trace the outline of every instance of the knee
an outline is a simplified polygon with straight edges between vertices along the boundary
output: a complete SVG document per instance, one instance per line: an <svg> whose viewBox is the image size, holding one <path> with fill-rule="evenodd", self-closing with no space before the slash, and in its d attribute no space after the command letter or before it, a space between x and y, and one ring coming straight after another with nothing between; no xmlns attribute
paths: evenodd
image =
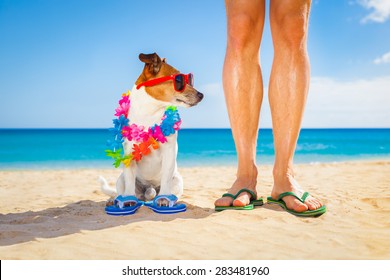
<svg viewBox="0 0 390 280"><path fill-rule="evenodd" d="M308 12L305 11L305 9L298 11L291 12L291 11L284 9L284 7L280 7L274 14L272 21L273 36L276 44L281 43L284 48L299 49L306 46L306 41L308 29Z"/></svg>
<svg viewBox="0 0 390 280"><path fill-rule="evenodd" d="M228 48L236 52L240 52L245 51L252 47L256 47L259 43L257 43L257 37L261 35L261 31L257 31L256 27L258 24L255 20L248 15L244 14L240 14L233 17L229 20L228 29ZM257 36L256 32L259 32L258 36Z"/></svg>

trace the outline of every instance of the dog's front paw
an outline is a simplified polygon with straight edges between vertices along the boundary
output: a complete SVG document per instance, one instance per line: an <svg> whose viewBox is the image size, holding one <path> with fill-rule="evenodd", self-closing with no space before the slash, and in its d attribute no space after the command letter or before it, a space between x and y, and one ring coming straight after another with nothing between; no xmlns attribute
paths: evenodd
<svg viewBox="0 0 390 280"><path fill-rule="evenodd" d="M165 199L166 198L162 198L157 201L157 204L160 208L161 206L165 207L168 207L169 205L169 200Z"/></svg>
<svg viewBox="0 0 390 280"><path fill-rule="evenodd" d="M116 206L119 204L117 203L116 203L114 198L111 198L106 201L106 206ZM136 205L137 203L133 201L128 201L122 204L124 205L122 206L127 207L131 207Z"/></svg>
<svg viewBox="0 0 390 280"><path fill-rule="evenodd" d="M157 194L155 189L151 187L149 187L145 192L144 196L145 196L146 201L150 201L154 199L155 198Z"/></svg>
<svg viewBox="0 0 390 280"><path fill-rule="evenodd" d="M113 206L114 204L114 199L113 198L109 198L106 202L106 206Z"/></svg>
<svg viewBox="0 0 390 280"><path fill-rule="evenodd" d="M125 207L131 207L136 205L137 203L133 201L130 201L126 202L122 205Z"/></svg>

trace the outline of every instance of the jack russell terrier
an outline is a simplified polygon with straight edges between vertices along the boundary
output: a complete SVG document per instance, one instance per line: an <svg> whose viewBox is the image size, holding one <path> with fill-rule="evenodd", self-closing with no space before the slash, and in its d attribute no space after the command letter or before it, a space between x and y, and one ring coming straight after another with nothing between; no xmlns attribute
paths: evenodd
<svg viewBox="0 0 390 280"><path fill-rule="evenodd" d="M151 54L140 54L139 58L145 65L130 94L122 97L115 115L119 118L114 120L115 127L111 129L116 139L110 143L114 150L106 150L107 154L115 159L115 165L119 166L123 162L123 171L117 180L116 189L110 187L105 179L100 176L101 186L102 191L111 197L105 209L106 213L112 215L126 215L135 213L143 204L156 212L164 214L181 212L186 210L186 205L175 203L183 192L183 180L177 169L176 161L178 148L176 132L179 128L181 121L175 106L191 107L197 104L203 99L203 95L193 87L193 74L182 74L155 53Z"/></svg>

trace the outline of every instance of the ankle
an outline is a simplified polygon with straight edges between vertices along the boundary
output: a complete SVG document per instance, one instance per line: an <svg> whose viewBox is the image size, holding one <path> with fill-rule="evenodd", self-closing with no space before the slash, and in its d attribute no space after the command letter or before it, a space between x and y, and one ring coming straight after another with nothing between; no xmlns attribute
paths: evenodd
<svg viewBox="0 0 390 280"><path fill-rule="evenodd" d="M233 185L233 188L244 188L255 189L257 184L257 178L255 177L248 177L244 176L246 177L237 177Z"/></svg>
<svg viewBox="0 0 390 280"><path fill-rule="evenodd" d="M243 170L238 170L237 173L236 180L233 185L233 187L243 188L244 187L252 189L255 189L257 184L257 178L258 172L256 167L255 167L249 172L243 172Z"/></svg>
<svg viewBox="0 0 390 280"><path fill-rule="evenodd" d="M278 168L274 167L273 171L274 185L277 186L283 186L290 185L292 180L294 179L294 171L292 167L290 166L286 168Z"/></svg>
<svg viewBox="0 0 390 280"><path fill-rule="evenodd" d="M237 178L257 178L258 172L256 164L252 163L254 164L246 165L238 165L237 174L236 173Z"/></svg>
<svg viewBox="0 0 390 280"><path fill-rule="evenodd" d="M294 171L292 165L292 164L290 165L281 167L276 165L274 166L273 171L273 177L276 178L283 178L294 177Z"/></svg>

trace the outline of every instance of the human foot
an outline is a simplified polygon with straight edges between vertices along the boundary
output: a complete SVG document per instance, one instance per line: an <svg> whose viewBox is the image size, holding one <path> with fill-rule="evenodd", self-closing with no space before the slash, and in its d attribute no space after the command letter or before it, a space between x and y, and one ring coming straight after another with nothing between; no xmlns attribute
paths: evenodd
<svg viewBox="0 0 390 280"><path fill-rule="evenodd" d="M257 198L256 185L256 179L246 178L237 178L233 185L224 196L215 201L215 206L220 207L229 207L227 206L243 207L249 205L251 201ZM241 190L241 192L236 198L236 196ZM249 191L242 190L247 188Z"/></svg>
<svg viewBox="0 0 390 280"><path fill-rule="evenodd" d="M313 197L307 193L303 191L298 183L291 174L287 173L280 173L274 172L274 186L271 195L273 203L282 200L283 200L286 208L295 212L302 213L308 211L314 211L319 209L323 209L323 203L318 199Z"/></svg>

